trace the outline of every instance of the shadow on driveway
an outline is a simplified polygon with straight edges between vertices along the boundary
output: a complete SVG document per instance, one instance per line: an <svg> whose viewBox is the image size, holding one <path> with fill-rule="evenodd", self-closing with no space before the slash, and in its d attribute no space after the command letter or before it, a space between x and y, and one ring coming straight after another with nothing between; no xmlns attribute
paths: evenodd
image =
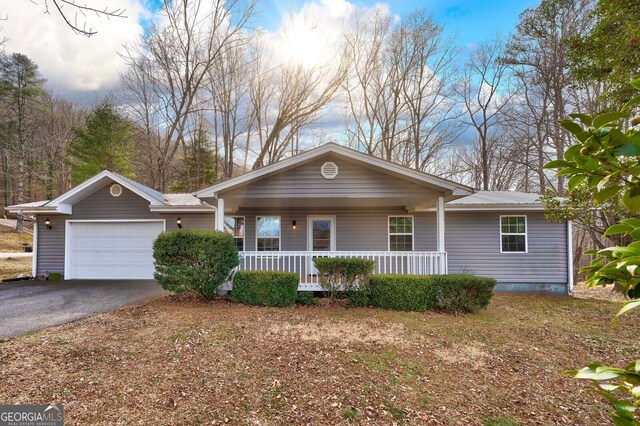
<svg viewBox="0 0 640 426"><path fill-rule="evenodd" d="M154 281L110 280L71 280L58 282L46 281L31 281L15 283L0 283L0 338L6 338L77 320L95 314L142 302L169 294L158 284Z"/></svg>

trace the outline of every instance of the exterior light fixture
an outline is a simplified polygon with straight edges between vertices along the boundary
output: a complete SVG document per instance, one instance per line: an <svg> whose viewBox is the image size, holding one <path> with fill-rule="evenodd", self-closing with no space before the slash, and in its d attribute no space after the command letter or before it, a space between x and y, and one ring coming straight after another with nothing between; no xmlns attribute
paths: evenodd
<svg viewBox="0 0 640 426"><path fill-rule="evenodd" d="M297 224L296 220L293 220L292 223L292 229L295 230L297 229Z"/></svg>
<svg viewBox="0 0 640 426"><path fill-rule="evenodd" d="M47 228L48 229L52 229L52 227L51 222L49 218L46 218L44 223Z"/></svg>
<svg viewBox="0 0 640 426"><path fill-rule="evenodd" d="M179 229L183 228L182 227L182 221L180 217L178 217L176 221L176 223Z"/></svg>

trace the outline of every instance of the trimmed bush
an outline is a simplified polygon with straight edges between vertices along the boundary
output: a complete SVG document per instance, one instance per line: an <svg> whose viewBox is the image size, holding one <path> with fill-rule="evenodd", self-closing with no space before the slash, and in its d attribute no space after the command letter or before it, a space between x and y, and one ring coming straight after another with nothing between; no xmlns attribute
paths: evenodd
<svg viewBox="0 0 640 426"><path fill-rule="evenodd" d="M334 302L337 297L339 292L348 292L360 287L366 286L370 276L373 272L375 264L373 260L353 258L316 258L314 261L315 266L318 271L320 287L324 290L325 294Z"/></svg>
<svg viewBox="0 0 640 426"><path fill-rule="evenodd" d="M235 302L251 305L270 306L289 306L296 303L297 295L297 290L299 283L299 276L295 273L271 271L239 271L234 275L231 299Z"/></svg>
<svg viewBox="0 0 640 426"><path fill-rule="evenodd" d="M296 304L298 304L308 306L312 306L317 304L317 301L314 295L314 292L310 291L301 291L297 293Z"/></svg>
<svg viewBox="0 0 640 426"><path fill-rule="evenodd" d="M476 312L487 307L491 299L495 280L490 278L459 274L422 276L408 275L373 275L370 279L368 302L372 306L388 309L407 311L424 311L430 309L439 309L451 312Z"/></svg>
<svg viewBox="0 0 640 426"><path fill-rule="evenodd" d="M358 286L360 288L349 291L343 293L343 297L347 300L347 307L365 307L370 306L370 290L369 292L370 285L367 284L366 286Z"/></svg>
<svg viewBox="0 0 640 426"><path fill-rule="evenodd" d="M406 275L373 275L370 279L370 292L369 301L372 306L388 309L407 311L423 311L436 308L436 300L432 285L431 276Z"/></svg>
<svg viewBox="0 0 640 426"><path fill-rule="evenodd" d="M493 289L496 283L495 279L471 275L457 274L444 275L432 276L431 279L437 303L437 307L446 311L457 312L476 312L487 307L493 294Z"/></svg>
<svg viewBox="0 0 640 426"><path fill-rule="evenodd" d="M204 230L177 230L160 234L153 244L153 252L156 270L154 276L164 289L178 293L188 291L196 292L209 300L214 298L218 289L229 277L231 272L239 263L237 250L232 236L224 232Z"/></svg>

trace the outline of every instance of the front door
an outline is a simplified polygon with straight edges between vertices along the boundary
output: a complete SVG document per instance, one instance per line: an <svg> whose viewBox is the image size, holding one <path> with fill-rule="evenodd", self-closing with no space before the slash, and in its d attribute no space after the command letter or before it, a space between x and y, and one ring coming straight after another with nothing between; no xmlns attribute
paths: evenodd
<svg viewBox="0 0 640 426"><path fill-rule="evenodd" d="M308 221L307 225L308 233L308 239L307 250L315 252L327 252L336 250L335 237L335 227L336 221L335 216L308 216ZM312 275L317 273L312 258L310 258L308 269Z"/></svg>

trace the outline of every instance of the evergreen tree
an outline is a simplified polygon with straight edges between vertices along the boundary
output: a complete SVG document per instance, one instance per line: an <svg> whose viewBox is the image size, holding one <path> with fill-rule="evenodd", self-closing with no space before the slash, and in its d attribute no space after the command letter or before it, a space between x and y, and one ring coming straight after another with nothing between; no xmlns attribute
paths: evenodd
<svg viewBox="0 0 640 426"><path fill-rule="evenodd" d="M27 149L33 135L33 112L44 92L43 86L46 80L42 78L37 65L25 55L18 53L13 54L0 59L0 94L3 99L3 105L6 109L4 119L13 124L3 123L4 134L2 139L5 153L15 149L17 161L17 179L16 203L25 203L25 192ZM16 232L22 232L22 215L17 217ZM5 173L8 166L5 164Z"/></svg>
<svg viewBox="0 0 640 426"><path fill-rule="evenodd" d="M604 85L603 100L608 105L623 104L630 100L632 96L636 94L628 82L640 75L640 4L639 0L598 0L594 13L595 23L589 32L583 36L574 37L570 44L569 56L572 62L574 75L583 86L595 83L600 83Z"/></svg>
<svg viewBox="0 0 640 426"><path fill-rule="evenodd" d="M134 151L133 132L133 127L130 121L118 113L114 105L108 101L104 101L90 113L83 128L73 128L75 138L69 143L68 152L70 156L71 178L74 184L80 183L105 169L121 174L128 177L133 177L133 155Z"/></svg>

